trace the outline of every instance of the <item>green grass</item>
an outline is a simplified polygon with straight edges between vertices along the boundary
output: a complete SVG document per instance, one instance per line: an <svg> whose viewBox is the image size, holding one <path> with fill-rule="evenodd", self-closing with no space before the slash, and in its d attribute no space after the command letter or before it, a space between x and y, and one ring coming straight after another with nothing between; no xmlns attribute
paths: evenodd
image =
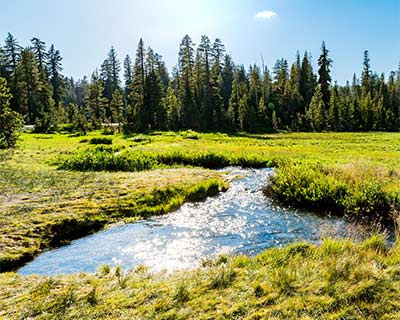
<svg viewBox="0 0 400 320"><path fill-rule="evenodd" d="M44 249L67 242L121 220L129 222L141 217L169 212L187 201L194 201L216 193L228 187L221 173L204 169L235 165L250 167L274 166L277 174L266 189L267 194L286 204L330 213L345 214L356 220L387 222L399 213L400 133L300 133L263 135L198 133L191 132L159 132L130 136L116 135L104 137L99 131L83 136L24 134L14 154L0 153L0 271L12 270ZM49 277L20 277L13 273L0 274L0 319L102 319L351 319L400 319L399 288L400 270L399 243L387 249L382 239L375 237L361 244L328 240L318 247L305 244L295 244L282 249L271 249L254 258L241 257L226 257L206 262L203 268L188 272L151 275L143 267L126 274L103 266L97 275L81 275ZM101 144L93 147L91 140Z"/></svg>
<svg viewBox="0 0 400 320"><path fill-rule="evenodd" d="M56 162L61 169L84 171L137 171L148 170L165 166L194 166L213 169L229 166L257 167L278 167L277 173L267 190L267 194L282 202L290 205L337 214L344 214L356 220L375 221L379 223L391 224L400 207L398 178L400 174L398 159L400 155L399 133L365 133L361 134L335 133L313 134L299 133L255 136L251 135L201 134L190 131L179 134L171 133L154 133L147 141L144 135L119 140L121 144L112 148L97 148L89 147L82 151L59 158ZM131 144L137 137L139 142L148 141L145 145ZM196 139L187 138L195 135Z"/></svg>
<svg viewBox="0 0 400 320"><path fill-rule="evenodd" d="M9 319L232 319L400 319L400 251L398 247L387 249L383 238L374 237L358 245L344 240L337 241L327 240L319 247L303 243L295 244L282 249L270 249L253 258L242 256L231 258L222 257L196 270L169 274L150 274L144 266L123 274L119 268L113 269L103 266L96 275L81 274L68 276L44 277L34 276L22 277L12 273L0 275L0 318Z"/></svg>

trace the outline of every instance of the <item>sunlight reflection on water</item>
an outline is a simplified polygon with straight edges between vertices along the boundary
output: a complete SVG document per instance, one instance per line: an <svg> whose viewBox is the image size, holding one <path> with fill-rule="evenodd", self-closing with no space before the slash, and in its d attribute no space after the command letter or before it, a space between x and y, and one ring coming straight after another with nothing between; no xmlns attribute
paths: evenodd
<svg viewBox="0 0 400 320"><path fill-rule="evenodd" d="M284 209L272 205L271 201L263 196L261 189L268 183L269 176L273 173L273 169L252 169L226 168L232 180L230 189L226 192L210 198L202 202L185 204L177 211L168 215L138 222L134 224L118 226L72 242L70 245L43 253L18 271L21 275L34 274L52 275L61 273L96 272L101 264L120 265L125 271L143 264L155 271L193 268L199 266L203 260L225 253L232 253L254 255L267 248L286 244L298 240L315 242L327 235L349 236L360 232L355 225L347 222L343 218L322 216L313 213ZM239 176L244 178L234 179Z"/></svg>

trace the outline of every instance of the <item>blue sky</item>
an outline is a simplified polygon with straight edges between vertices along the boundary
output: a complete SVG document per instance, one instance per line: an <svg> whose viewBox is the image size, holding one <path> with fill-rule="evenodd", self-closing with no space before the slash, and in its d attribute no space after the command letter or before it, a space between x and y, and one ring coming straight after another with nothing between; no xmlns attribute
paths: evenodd
<svg viewBox="0 0 400 320"><path fill-rule="evenodd" d="M3 0L2 9L0 13L0 35L3 40L10 31L23 45L27 45L31 37L38 37L48 44L54 43L63 56L64 74L78 78L90 73L101 64L112 44L116 49L121 60L129 53L133 57L140 36L149 45L163 56L169 68L176 64L179 44L184 35L189 34L197 44L202 34L206 34L211 38L220 37L236 62L247 65L260 62L260 55L271 69L276 59L283 57L292 62L297 49L302 53L307 49L312 53L315 61L319 54L321 43L324 39L334 61L332 77L342 83L351 78L354 71L359 74L362 66L363 51L369 49L372 68L379 73L398 69L400 58L400 0L199 0L12 0Z"/></svg>

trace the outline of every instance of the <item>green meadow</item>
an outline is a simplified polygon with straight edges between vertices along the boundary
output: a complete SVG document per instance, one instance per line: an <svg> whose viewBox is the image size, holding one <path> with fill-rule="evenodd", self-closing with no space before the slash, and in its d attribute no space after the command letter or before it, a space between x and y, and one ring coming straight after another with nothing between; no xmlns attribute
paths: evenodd
<svg viewBox="0 0 400 320"><path fill-rule="evenodd" d="M51 277L19 276L12 272L45 249L57 246L122 221L127 222L173 211L186 201L197 201L226 190L230 185L223 172L212 170L229 166L260 167L274 167L276 173L264 190L265 194L284 205L310 209L326 214L346 215L350 219L364 223L396 227L400 205L400 135L396 133L287 133L258 135L184 132L155 132L137 135L104 135L98 131L85 136L73 136L65 134L23 134L16 150L2 153L0 165L0 286L0 319L272 319L400 319L400 260L398 243L389 249L382 237L376 236L359 244L348 240L325 240L321 246L294 244L282 249L270 249L255 257L222 257L217 260L205 262L201 269L170 274L152 274L142 267L127 273L102 266L96 275L83 274Z"/></svg>

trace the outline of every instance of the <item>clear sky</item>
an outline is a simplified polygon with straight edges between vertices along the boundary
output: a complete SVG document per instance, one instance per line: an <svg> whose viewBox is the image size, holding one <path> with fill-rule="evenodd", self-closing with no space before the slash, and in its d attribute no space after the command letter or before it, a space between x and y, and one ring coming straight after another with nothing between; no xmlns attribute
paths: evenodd
<svg viewBox="0 0 400 320"><path fill-rule="evenodd" d="M49 44L54 43L64 58L64 74L79 78L90 73L102 63L111 45L115 46L121 61L128 53L133 57L140 37L149 45L163 56L169 68L176 64L179 44L184 35L189 34L197 44L202 34L206 34L212 39L219 36L236 62L247 66L255 62L260 63L261 54L270 69L277 59L283 57L293 62L297 48L301 53L307 49L313 54L314 60L319 56L321 41L325 41L334 61L332 77L342 83L351 79L353 73L361 74L363 50L369 50L373 70L379 73L398 69L400 58L400 0L0 0L2 2L0 14L0 35L3 40L10 31L23 45L27 45L32 37L37 37Z"/></svg>

